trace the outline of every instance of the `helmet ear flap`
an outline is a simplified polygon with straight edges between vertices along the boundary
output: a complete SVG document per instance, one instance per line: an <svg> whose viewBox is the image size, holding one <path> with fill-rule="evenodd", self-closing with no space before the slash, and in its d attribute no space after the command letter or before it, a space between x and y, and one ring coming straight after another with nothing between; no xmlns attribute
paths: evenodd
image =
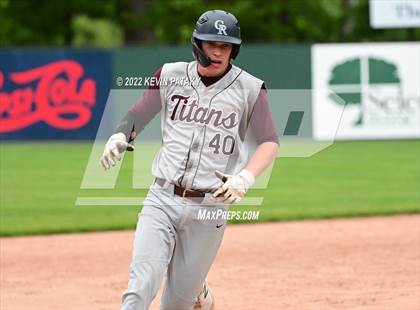
<svg viewBox="0 0 420 310"><path fill-rule="evenodd" d="M194 41L198 47L202 50L202 41L193 37L192 40L194 40Z"/></svg>
<svg viewBox="0 0 420 310"><path fill-rule="evenodd" d="M211 63L211 62L210 58L206 55L202 49L202 44L201 40L196 39L193 37L191 37L192 49L193 55L196 60L204 67L208 67Z"/></svg>

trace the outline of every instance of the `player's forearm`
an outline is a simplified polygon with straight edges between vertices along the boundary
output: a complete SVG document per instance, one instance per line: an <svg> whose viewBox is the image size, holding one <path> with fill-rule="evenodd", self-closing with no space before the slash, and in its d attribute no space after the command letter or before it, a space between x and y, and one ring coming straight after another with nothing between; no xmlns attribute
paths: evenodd
<svg viewBox="0 0 420 310"><path fill-rule="evenodd" d="M277 155L278 149L278 144L273 142L264 142L258 146L254 154L249 162L245 168L247 170L253 174L256 177L262 173L275 159Z"/></svg>

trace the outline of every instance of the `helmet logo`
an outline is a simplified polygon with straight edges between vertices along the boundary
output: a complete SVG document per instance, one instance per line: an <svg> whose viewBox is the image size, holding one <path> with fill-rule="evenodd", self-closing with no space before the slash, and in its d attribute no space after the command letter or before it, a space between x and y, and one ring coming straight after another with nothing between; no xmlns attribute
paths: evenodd
<svg viewBox="0 0 420 310"><path fill-rule="evenodd" d="M227 28L226 25L225 25L223 20L216 20L214 24L214 26L218 31L217 35L218 34L222 34L227 36L226 29Z"/></svg>

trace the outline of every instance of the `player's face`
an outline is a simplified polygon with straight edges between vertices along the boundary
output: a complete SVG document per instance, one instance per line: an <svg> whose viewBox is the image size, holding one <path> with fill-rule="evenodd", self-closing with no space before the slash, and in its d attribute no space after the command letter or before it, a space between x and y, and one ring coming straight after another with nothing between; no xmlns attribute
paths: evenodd
<svg viewBox="0 0 420 310"><path fill-rule="evenodd" d="M232 44L223 42L209 41L202 41L202 48L206 55L211 59L212 63L207 67L203 67L199 64L199 73L204 76L218 76L223 74L229 64L232 48Z"/></svg>

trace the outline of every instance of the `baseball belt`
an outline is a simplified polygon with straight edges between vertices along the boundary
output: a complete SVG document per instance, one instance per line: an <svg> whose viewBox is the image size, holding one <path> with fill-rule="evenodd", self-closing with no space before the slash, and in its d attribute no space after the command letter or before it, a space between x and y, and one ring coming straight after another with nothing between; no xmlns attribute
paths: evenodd
<svg viewBox="0 0 420 310"><path fill-rule="evenodd" d="M206 193L204 192L184 188L175 184L172 184L174 188L174 195L180 196L186 198L204 198ZM164 179L160 178L156 178L155 181L159 186L164 187L168 182Z"/></svg>

